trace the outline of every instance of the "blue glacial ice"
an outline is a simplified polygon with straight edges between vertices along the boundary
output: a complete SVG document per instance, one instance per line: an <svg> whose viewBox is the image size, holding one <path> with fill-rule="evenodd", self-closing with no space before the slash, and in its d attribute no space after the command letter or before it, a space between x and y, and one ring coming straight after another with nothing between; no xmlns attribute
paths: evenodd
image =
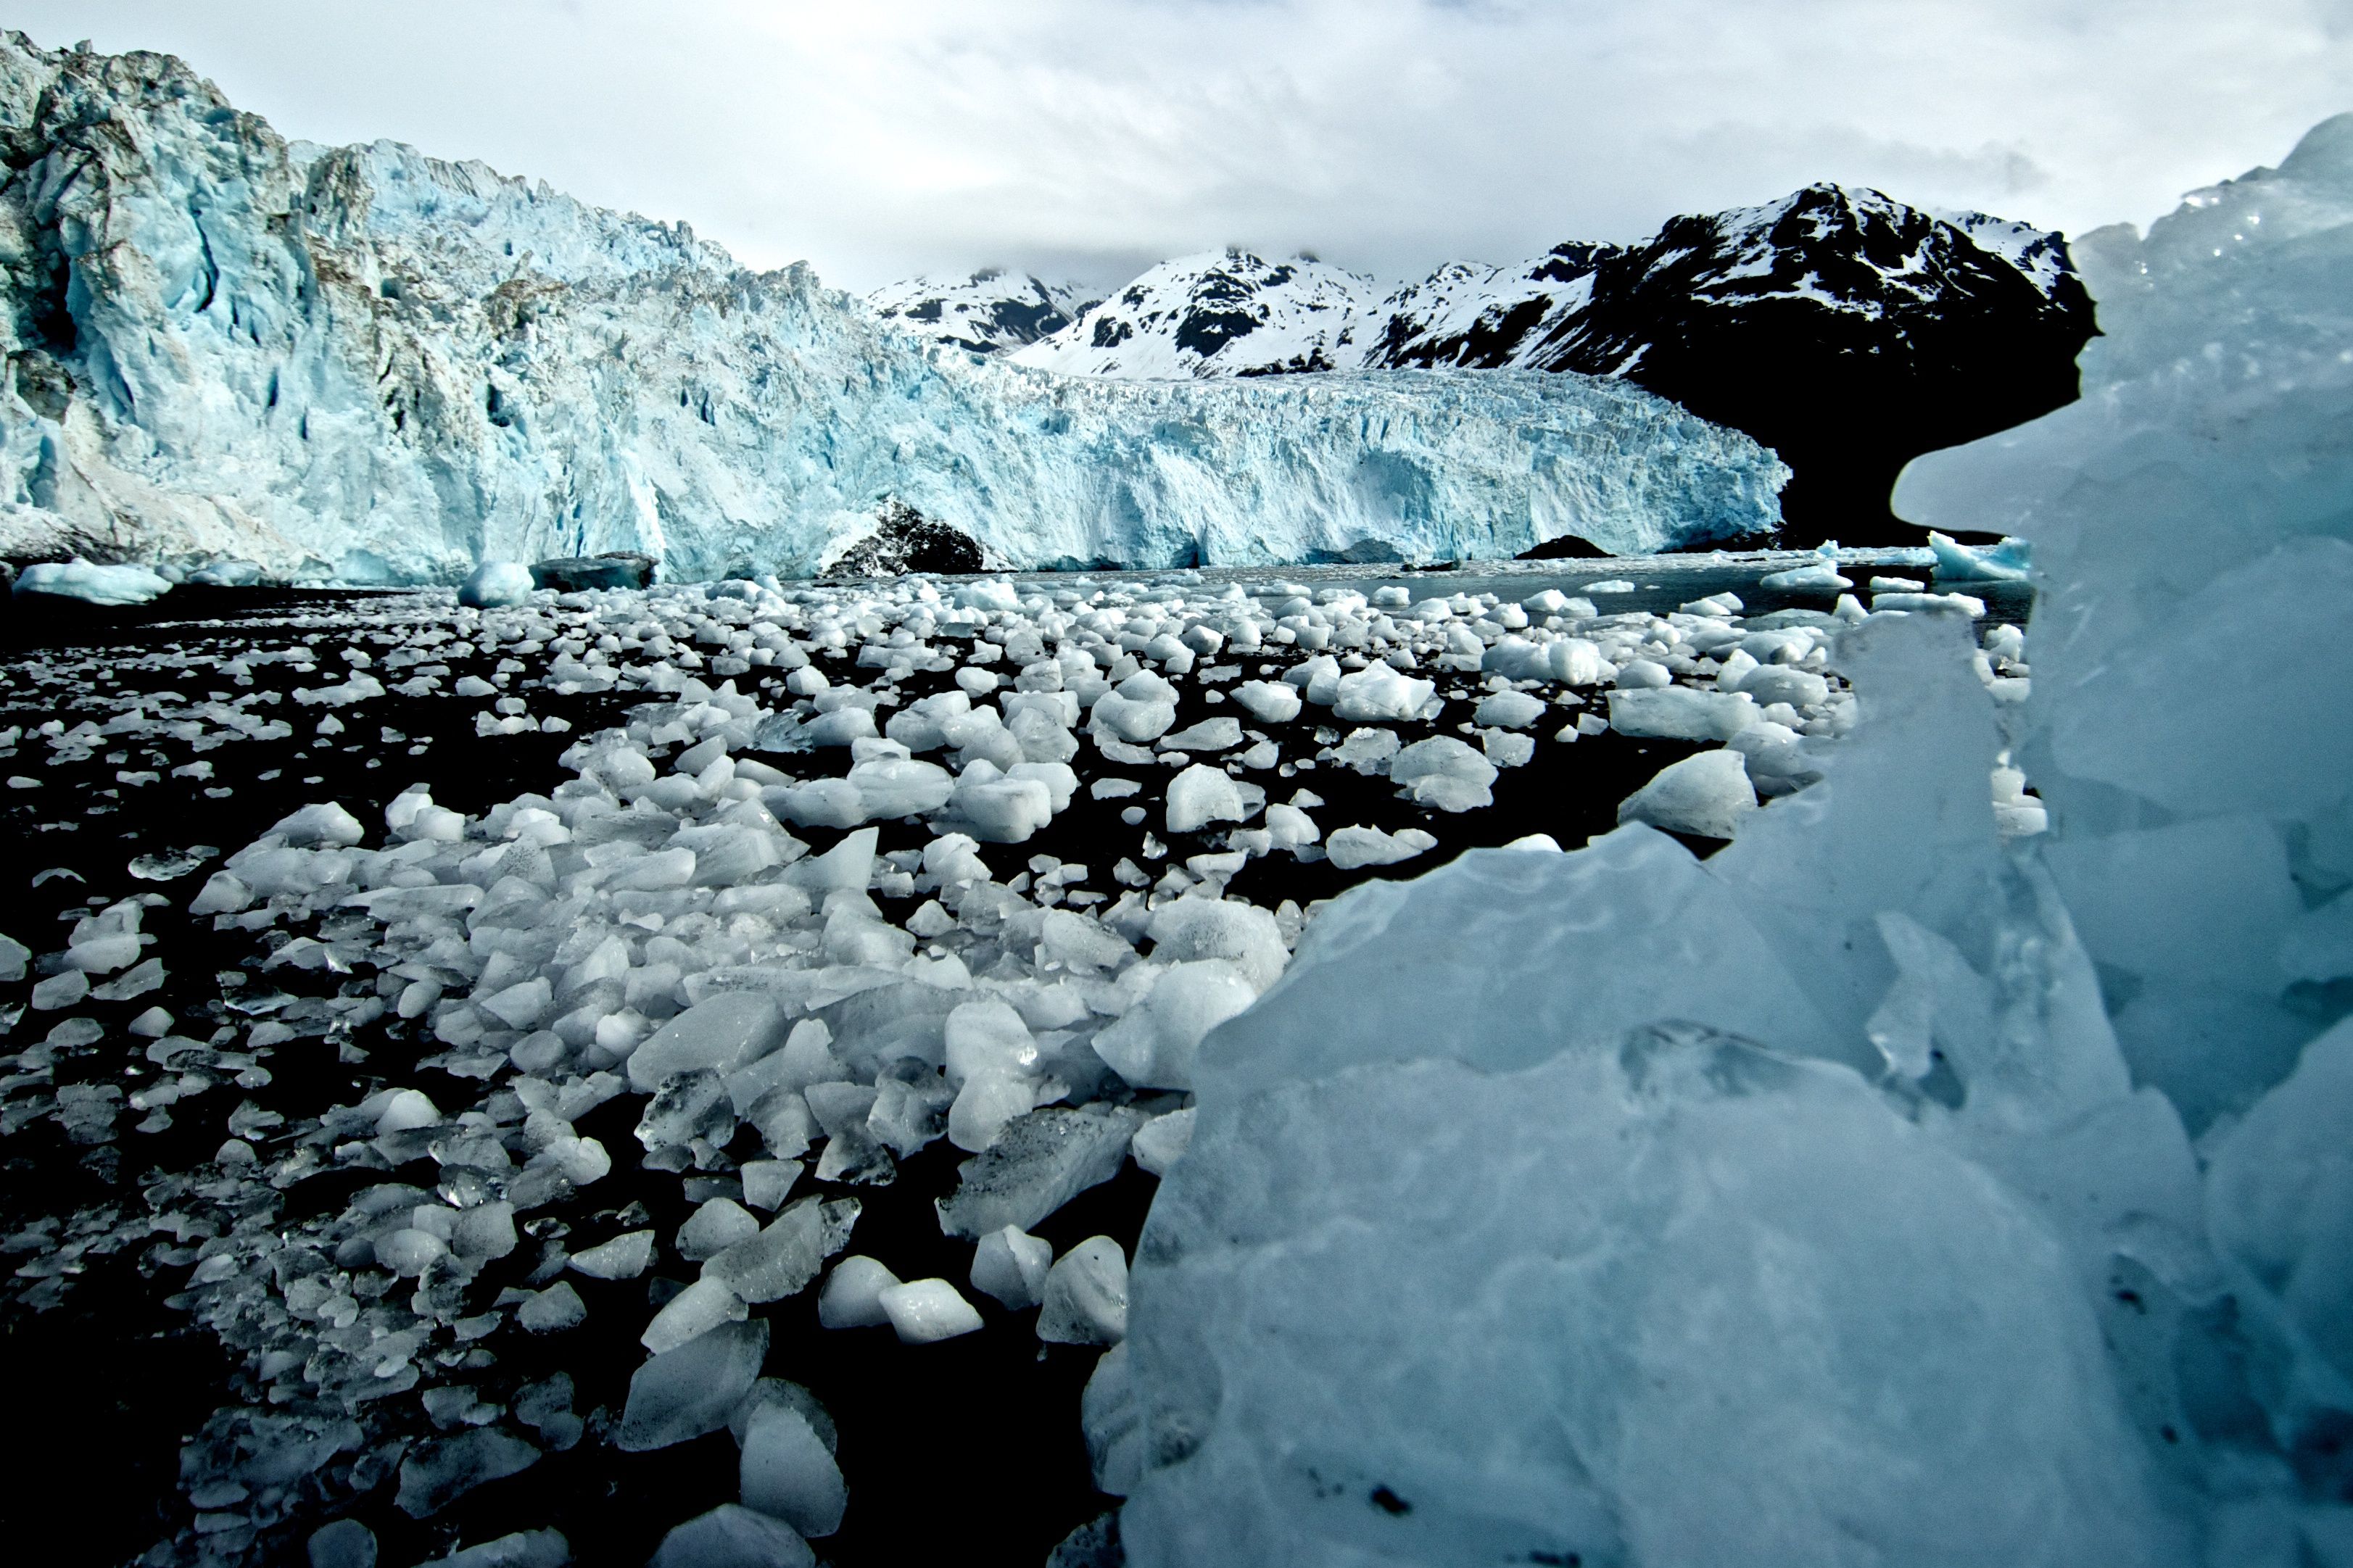
<svg viewBox="0 0 2353 1568"><path fill-rule="evenodd" d="M0 228L11 257L0 335L16 374L0 394L0 554L253 563L279 574L364 582L456 582L480 562L645 552L670 580L818 572L871 532L892 502L969 533L996 565L1247 563L1313 560L1375 541L1407 559L1507 556L1567 532L1623 553L1772 531L1788 470L1768 450L1625 383L1537 373L1382 373L1162 386L1056 376L926 342L819 283L804 265L755 274L689 230L598 209L476 163L445 163L389 142L332 149L287 142L168 56L51 53L0 36L0 111L20 175L0 194Z"/></svg>
<svg viewBox="0 0 2353 1568"><path fill-rule="evenodd" d="M1089 1401L1089 1431L1120 1437L1125 1551L1139 1568L1214 1563L2187 1564L2257 1568L2347 1561L2353 1394L2353 1023L2339 1022L2353 969L2353 116L2315 129L2283 164L2194 195L2147 234L2103 230L2078 247L2105 331L2084 355L2084 400L2021 429L1915 461L1896 491L1915 521L2031 540L2041 588L2024 718L1989 697L1958 616L1873 616L1838 642L1862 718L1814 787L1768 804L1707 862L1639 823L1575 853L1477 851L1417 882L1361 888L1323 911L1274 987L1200 1046L1191 1146L1170 1168L1134 1261L1125 1360ZM2004 748L2048 805L2049 833L2004 840L1985 783Z"/></svg>

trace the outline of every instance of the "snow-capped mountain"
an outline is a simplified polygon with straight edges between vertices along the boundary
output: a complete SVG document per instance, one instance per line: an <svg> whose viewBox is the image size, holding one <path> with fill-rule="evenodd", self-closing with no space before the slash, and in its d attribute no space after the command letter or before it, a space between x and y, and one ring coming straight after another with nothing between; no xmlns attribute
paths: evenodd
<svg viewBox="0 0 2353 1568"><path fill-rule="evenodd" d="M1377 283L1305 257L1275 263L1238 248L1179 258L1155 267L1060 331L1016 354L1015 363L1056 373L1140 379L1250 375L1356 368L1364 359L1358 337L1380 298Z"/></svg>
<svg viewBox="0 0 2353 1568"><path fill-rule="evenodd" d="M1314 315L1289 306L1299 286L1258 284L1254 257L1231 279L1204 268L1201 258L1162 264L1083 320L1021 353L1021 362L1071 373L1116 376L1217 375L1355 367L1566 370L1631 381L1771 446L1797 472L1783 504L1797 538L1909 539L1884 504L1895 474L1911 456L2012 426L2073 399L2075 355L2094 330L2092 308L2059 236L1981 214L1933 215L1872 192L1816 184L1768 205L1673 219L1635 246L1564 244L1520 267L1451 264L1383 298L1331 288ZM1216 353L1228 320L1248 332ZM1316 332L1314 353L1301 350L1305 323ZM1210 352L1182 353L1187 342L1210 343Z"/></svg>
<svg viewBox="0 0 2353 1568"><path fill-rule="evenodd" d="M390 142L333 149L290 143L171 56L46 51L16 33L0 35L0 556L244 560L293 575L376 582L451 581L485 557L529 560L624 550L656 555L669 578L817 572L908 509L1005 565L1314 561L1376 541L1407 559L1509 556L1568 532L1626 552L1770 531L1786 468L1756 444L1627 384L1569 377L1435 373L1155 384L1053 376L918 340L797 266L755 274L687 228L601 210L474 163L444 163Z"/></svg>
<svg viewBox="0 0 2353 1568"><path fill-rule="evenodd" d="M1909 458L2023 422L2074 398L2076 354L2094 331L2092 306L2058 237L1977 213L1945 219L1872 192L1816 184L1769 205L1671 220L1651 239L1631 247L1562 247L1517 275L1425 284L1421 300L1400 297L1367 363L1394 366L1524 367L1624 377L1772 446L1797 472L1783 504L1799 531L1870 542L1901 533L1885 503L1895 475Z"/></svg>
<svg viewBox="0 0 2353 1568"><path fill-rule="evenodd" d="M989 268L962 279L934 280L923 276L888 285L866 296L866 303L882 317L934 340L982 354L1015 351L1064 328L1095 302L1075 285L1049 283L1032 275Z"/></svg>

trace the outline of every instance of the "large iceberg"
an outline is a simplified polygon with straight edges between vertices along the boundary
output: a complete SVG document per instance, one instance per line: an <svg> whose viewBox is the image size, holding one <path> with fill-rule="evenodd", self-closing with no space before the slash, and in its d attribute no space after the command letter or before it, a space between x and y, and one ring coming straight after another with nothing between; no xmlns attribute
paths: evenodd
<svg viewBox="0 0 2353 1568"><path fill-rule="evenodd" d="M2027 538L2042 584L2025 716L1992 700L1953 616L1873 616L1837 645L1863 717L1818 785L1774 802L1707 862L1639 824L1573 854L1480 850L1415 883L1366 886L1323 912L1278 984L1201 1045L1191 1147L1170 1169L1135 1256L1125 1357L1088 1403L1105 1483L1128 1494L1121 1534L1138 1568L1214 1563L1958 1564L2277 1565L2353 1562L2353 712L2343 700L2353 605L2353 116L2316 128L2283 165L2197 195L2147 235L2105 230L2079 248L2106 332L2084 355L2084 400L2025 428L1915 463L1895 502L1914 521ZM2048 802L2050 833L2004 841L1985 784L2014 760Z"/></svg>
<svg viewBox="0 0 2353 1568"><path fill-rule="evenodd" d="M1771 531L1787 468L1759 445L1622 382L1537 374L1388 373L1208 386L1117 384L1028 371L923 340L819 284L805 266L754 274L688 229L604 211L476 163L445 163L389 142L334 149L289 142L167 55L50 52L0 34L0 298L8 379L0 384L0 556L250 560L278 574L372 582L455 582L483 559L527 561L634 550L659 558L665 580L822 570L907 510L974 538L996 566L1314 561L1375 541L1407 558L1509 556L1566 533L1630 552Z"/></svg>

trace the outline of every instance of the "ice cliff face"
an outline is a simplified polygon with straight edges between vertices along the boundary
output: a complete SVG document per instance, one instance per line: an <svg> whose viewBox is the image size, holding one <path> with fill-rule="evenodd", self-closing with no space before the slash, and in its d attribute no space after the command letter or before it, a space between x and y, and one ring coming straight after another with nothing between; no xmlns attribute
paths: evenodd
<svg viewBox="0 0 2353 1568"><path fill-rule="evenodd" d="M1013 565L1300 561L1380 539L1406 556L1509 555L1567 531L1630 552L1769 530L1785 469L1754 444L1629 386L1544 376L1386 375L1215 385L1126 384L1049 377L920 341L797 268L754 274L688 230L592 208L547 188L385 142L331 150L289 143L169 56L47 53L15 33L0 37L0 556L245 557L283 573L387 582L455 579L476 561L644 550L672 577L808 573L850 550L894 504L970 535L994 562Z"/></svg>
<svg viewBox="0 0 2353 1568"><path fill-rule="evenodd" d="M866 302L879 315L924 337L976 353L1014 352L1066 327L1095 303L1071 284L1050 284L1029 274L1011 274L993 268L956 280L938 281L921 277L892 284L867 296Z"/></svg>
<svg viewBox="0 0 2353 1568"><path fill-rule="evenodd" d="M1565 244L1519 267L1452 264L1377 300L1366 281L1324 267L1315 310L1295 297L1302 286L1248 257L1220 272L1198 258L1162 264L1083 320L1020 353L1021 362L1076 374L1136 376L1412 366L1567 371L1626 379L1764 441L1796 469L1784 510L1802 539L1898 540L1885 500L1895 474L1911 456L2015 426L2075 396L2074 357L2093 331L2092 308L2060 236L1982 214L1932 215L1873 192L1816 184L1768 205L1675 218L1634 246Z"/></svg>

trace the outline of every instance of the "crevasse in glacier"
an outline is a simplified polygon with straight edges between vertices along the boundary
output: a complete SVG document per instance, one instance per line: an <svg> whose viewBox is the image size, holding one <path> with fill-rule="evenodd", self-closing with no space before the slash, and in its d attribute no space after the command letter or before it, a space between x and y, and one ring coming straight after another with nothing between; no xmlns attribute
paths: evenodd
<svg viewBox="0 0 2353 1568"><path fill-rule="evenodd" d="M2042 593L2031 631L2033 696L2022 721L1990 702L1951 621L1874 616L1839 645L1864 719L1819 785L1775 802L1708 862L1638 825L1573 854L1481 850L1416 883L1362 888L1322 914L1278 984L1202 1043L1191 1148L1170 1168L1135 1258L1126 1357L1088 1404L1133 1563L1346 1563L2184 1564L2268 1568L2346 1560L2353 1422L2353 1024L2341 1020L2353 972L2353 741L2343 628L2353 624L2353 116L2319 126L2282 165L2199 194L2148 232L2093 235L2079 250L2107 332L2084 356L2084 401L2017 431L1915 462L1895 500L1913 521L2030 538ZM2005 745L2049 803L2049 834L2001 842L1984 784Z"/></svg>
<svg viewBox="0 0 2353 1568"><path fill-rule="evenodd" d="M50 52L0 35L0 132L12 173L0 188L9 384L0 393L0 555L253 559L280 573L359 581L453 581L485 556L528 560L627 549L659 556L670 578L818 570L856 542L894 501L974 536L999 565L1308 561L1377 539L1409 558L1509 555L1566 532L1627 552L1769 531L1787 468L1759 446L1629 385L1567 375L1385 374L1223 386L1121 385L1036 374L922 342L821 286L804 266L754 274L687 229L603 211L476 163L445 163L389 142L332 150L287 142L169 56Z"/></svg>

